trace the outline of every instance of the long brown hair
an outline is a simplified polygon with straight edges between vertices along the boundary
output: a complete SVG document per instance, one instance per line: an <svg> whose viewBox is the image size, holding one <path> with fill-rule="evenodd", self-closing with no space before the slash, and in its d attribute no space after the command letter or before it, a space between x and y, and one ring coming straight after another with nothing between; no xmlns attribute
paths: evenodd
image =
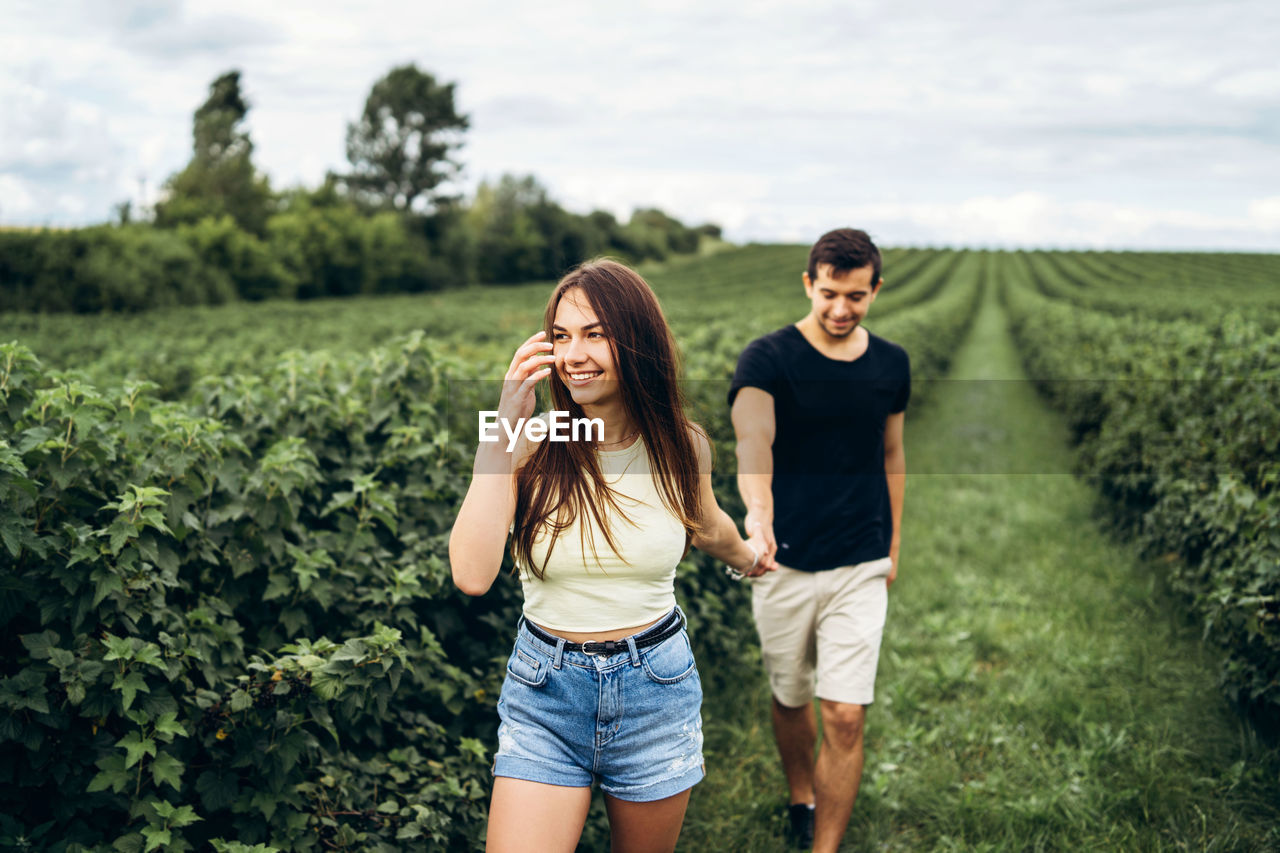
<svg viewBox="0 0 1280 853"><path fill-rule="evenodd" d="M625 265L609 260L597 260L577 266L560 281L547 303L544 322L549 341L553 339L553 326L559 303L568 291L577 290L586 298L602 326L612 351L623 408L644 443L654 479L665 506L680 520L689 536L696 530L701 513L697 456L678 381L679 367L677 349L655 294L641 276ZM550 532L547 560L560 534L589 512L614 552L618 553L608 519L616 514L625 517L603 477L593 442L561 442L541 441L518 473L513 548L514 560L542 580L547 562L536 566L532 554L533 542L544 528ZM586 417L555 370L548 379L554 409L569 412L572 418Z"/></svg>

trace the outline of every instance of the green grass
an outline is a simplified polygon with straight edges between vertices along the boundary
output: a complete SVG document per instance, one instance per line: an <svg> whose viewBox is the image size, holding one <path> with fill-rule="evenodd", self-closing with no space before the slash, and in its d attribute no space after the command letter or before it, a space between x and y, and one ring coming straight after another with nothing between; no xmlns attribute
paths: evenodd
<svg viewBox="0 0 1280 853"><path fill-rule="evenodd" d="M1000 309L989 290L967 345L958 353L952 375L924 409L908 413L908 467L938 472L909 479L900 578L893 588L878 681L878 698L868 717L866 766L860 797L844 844L847 850L1280 850L1280 760L1222 700L1210 661L1135 550L1104 533L1093 492L1066 473L1070 468L1066 431L1023 379ZM680 849L754 851L779 850L785 787L769 730L767 687L761 677L729 695L708 695L704 709L709 777L695 790Z"/></svg>

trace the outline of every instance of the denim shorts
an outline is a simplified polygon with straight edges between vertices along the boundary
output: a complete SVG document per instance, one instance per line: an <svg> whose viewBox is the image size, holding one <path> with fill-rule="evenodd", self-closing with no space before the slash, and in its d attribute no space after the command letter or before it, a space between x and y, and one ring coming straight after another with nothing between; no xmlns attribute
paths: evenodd
<svg viewBox="0 0 1280 853"><path fill-rule="evenodd" d="M690 788L704 777L700 707L702 691L686 629L655 645L638 649L633 642L647 632L617 642L623 649L611 655L564 651L563 640L553 646L531 635L522 619L499 699L499 746L493 763L493 775L562 786L587 787L598 781L601 790L621 800L643 802L663 799Z"/></svg>

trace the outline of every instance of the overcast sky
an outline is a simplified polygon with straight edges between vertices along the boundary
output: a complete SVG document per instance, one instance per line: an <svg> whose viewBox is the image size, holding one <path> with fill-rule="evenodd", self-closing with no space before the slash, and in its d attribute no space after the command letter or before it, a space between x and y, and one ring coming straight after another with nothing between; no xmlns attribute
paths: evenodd
<svg viewBox="0 0 1280 853"><path fill-rule="evenodd" d="M658 206L689 223L717 222L732 240L809 242L831 226L863 226L884 245L924 245L1280 249L1280 2L1011 1L810 3L761 0L605 3L539 2L361 2L262 0L0 0L0 226L102 222L123 199L153 201L163 181L190 158L192 114L220 72L241 70L257 164L277 187L318 184L326 171L345 168L345 125L356 118L375 79L408 61L457 86L458 103L473 122L462 151L464 192L505 172L532 173L571 211L605 208L625 218L635 206Z"/></svg>

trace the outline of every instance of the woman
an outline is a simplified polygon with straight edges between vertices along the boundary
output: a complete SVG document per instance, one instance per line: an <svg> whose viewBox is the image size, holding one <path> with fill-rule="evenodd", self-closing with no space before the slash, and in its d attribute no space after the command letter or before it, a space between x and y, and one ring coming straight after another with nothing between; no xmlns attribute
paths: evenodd
<svg viewBox="0 0 1280 853"><path fill-rule="evenodd" d="M536 383L547 378L555 410L604 424L591 441L533 441L524 430L509 453L506 440L479 445L473 479L450 536L453 581L467 594L483 595L499 573L508 532L525 595L524 613L498 705L501 720L487 840L488 851L573 851L585 822L593 780L604 790L614 851L673 851L693 784L703 778L700 684L674 593L675 566L692 544L747 575L760 575L764 539L743 540L711 492L711 449L705 434L685 417L677 381L676 348L655 296L639 274L613 261L580 265L558 284L547 305L544 327L517 349L505 378L497 417L513 426L534 413Z"/></svg>

